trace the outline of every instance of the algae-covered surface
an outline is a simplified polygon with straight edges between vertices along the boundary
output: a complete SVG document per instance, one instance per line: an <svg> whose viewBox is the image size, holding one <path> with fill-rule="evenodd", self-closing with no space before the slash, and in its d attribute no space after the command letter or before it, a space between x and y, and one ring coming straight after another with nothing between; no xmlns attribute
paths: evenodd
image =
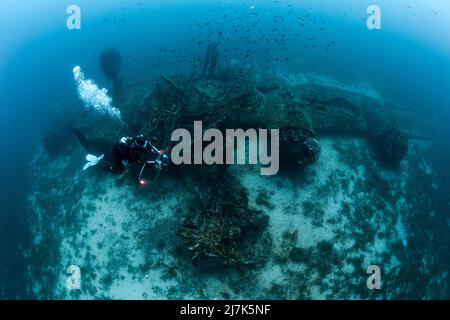
<svg viewBox="0 0 450 320"><path fill-rule="evenodd" d="M450 148L449 143L450 93L449 6L442 1L384 1L369 7L360 1L277 0L189 1L81 1L69 7L64 1L35 1L26 7L19 1L2 0L0 6L0 151L0 299L167 299L171 300L194 299L450 299ZM377 24L377 5L381 11L381 24Z"/></svg>
<svg viewBox="0 0 450 320"><path fill-rule="evenodd" d="M384 169L372 156L367 141L357 138L321 138L321 153L318 162L301 172L271 177L261 176L256 167L233 165L228 171L247 191L249 208L262 211L269 219L264 231L263 256L259 265L238 265L200 269L191 259L177 232L191 212L187 206L195 195L174 176L160 176L157 188L133 185L131 176L118 177L105 174L80 171L80 161L84 153L76 144L69 155L51 161L42 149L33 162L33 187L29 197L34 238L34 245L28 254L34 261L29 271L36 280L32 288L37 297L65 299L77 298L146 299L325 299L408 298L434 297L436 290L447 290L447 270L439 253L446 250L448 220L438 217L439 204L433 201L438 195L440 184L433 162L433 145L428 142L411 142L408 155L396 170ZM366 289L366 268L373 264L381 266L383 273L383 288L377 292ZM79 265L82 273L81 290L66 290L67 265ZM435 232L430 235L425 229L433 224Z"/></svg>

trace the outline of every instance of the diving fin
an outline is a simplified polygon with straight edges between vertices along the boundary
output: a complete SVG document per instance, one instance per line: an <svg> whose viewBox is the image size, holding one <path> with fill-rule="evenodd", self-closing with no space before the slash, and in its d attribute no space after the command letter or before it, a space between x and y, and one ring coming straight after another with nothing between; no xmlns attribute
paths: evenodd
<svg viewBox="0 0 450 320"><path fill-rule="evenodd" d="M97 165L99 161L103 159L104 155L105 154L103 154L98 157L94 156L95 155L88 154L86 157L86 161L89 161L84 165L83 170L84 171L90 167L93 166Z"/></svg>

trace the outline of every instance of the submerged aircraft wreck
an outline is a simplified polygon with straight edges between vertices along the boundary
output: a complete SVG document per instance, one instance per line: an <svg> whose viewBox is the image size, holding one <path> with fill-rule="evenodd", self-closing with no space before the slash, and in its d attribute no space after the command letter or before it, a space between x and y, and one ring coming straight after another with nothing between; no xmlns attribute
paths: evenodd
<svg viewBox="0 0 450 320"><path fill-rule="evenodd" d="M194 121L201 120L204 128L256 128L279 129L279 143L280 165L285 174L314 164L320 156L320 134L357 135L367 138L373 148L375 156L384 164L392 166L398 165L408 152L408 139L401 131L397 122L379 100L363 94L324 84L309 82L293 83L275 74L254 69L220 66L217 45L212 43L207 50L203 71L197 75L162 75L156 82L139 84L123 87L119 77L120 59L116 50L110 49L102 56L101 67L114 84L115 96L121 96L116 104L128 128L107 120L85 130L86 134L93 139L114 143L122 135L130 132L143 134L148 137L156 137L161 148L169 150L174 146L170 136L177 127L192 130ZM264 212L249 208L247 192L225 165L203 165L187 166L182 165L169 167L196 197L188 206L190 213L178 233L184 245L185 251L199 268L234 265L259 265L264 263L271 239L265 231L269 218Z"/></svg>

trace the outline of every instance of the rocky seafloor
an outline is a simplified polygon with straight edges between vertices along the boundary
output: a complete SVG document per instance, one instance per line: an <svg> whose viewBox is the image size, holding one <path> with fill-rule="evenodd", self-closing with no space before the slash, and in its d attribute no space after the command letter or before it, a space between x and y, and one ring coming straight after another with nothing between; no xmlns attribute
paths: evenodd
<svg viewBox="0 0 450 320"><path fill-rule="evenodd" d="M448 253L450 220L448 216L449 202L442 197L442 188L435 162L433 142L411 140L408 154L397 169L383 168L371 155L372 151L366 140L348 137L320 137L321 152L318 162L301 172L269 177L260 175L256 166L232 165L229 170L247 190L250 208L259 209L269 217L266 232L267 255L260 266L225 267L201 270L180 250L183 246L177 232L187 214L186 203L194 197L189 190L172 176L163 173L155 186L143 188L134 184L132 175L114 176L94 170L81 171L86 151L74 143L65 154L52 158L41 147L30 165L33 185L29 198L29 223L34 238L32 248L24 253L29 262L30 292L38 299L361 299L448 298L450 294L448 268L450 260ZM382 290L369 290L366 286L366 267L374 264L380 266L382 274ZM79 265L81 272L81 290L69 290L66 286L68 265Z"/></svg>

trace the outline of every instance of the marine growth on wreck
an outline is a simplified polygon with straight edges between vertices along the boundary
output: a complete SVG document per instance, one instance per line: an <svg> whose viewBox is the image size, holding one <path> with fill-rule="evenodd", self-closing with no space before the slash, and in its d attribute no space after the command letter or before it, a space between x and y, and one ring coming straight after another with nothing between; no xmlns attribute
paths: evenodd
<svg viewBox="0 0 450 320"><path fill-rule="evenodd" d="M176 143L171 136L175 129L184 128L193 132L195 121L201 120L204 128L279 128L280 175L272 178L261 176L255 180L256 171L248 166L208 164L190 165L171 165L160 172L154 169L147 172L148 186L135 187L130 176L137 173L133 170L121 177L107 177L93 173L99 179L115 185L118 193L133 194L124 198L126 216L131 211L138 215L130 221L114 214L116 204L112 204L105 223L121 224L122 231L113 231L119 239L127 239L129 247L136 245L146 252L165 250L171 252L170 258L142 260L139 265L130 264L127 268L129 275L160 267L176 283L183 272L212 277L237 272L245 277L266 272L275 264L285 268L291 264L300 264L324 277L331 271L334 264L344 264L353 269L364 260L357 256L350 258L340 252L329 236L301 245L302 238L327 223L342 224L344 219L365 231L337 242L352 242L364 252L365 243L381 231L356 218L356 214L380 214L395 204L396 196L389 192L382 196L378 186L369 184L379 181L393 185L402 183L400 177L383 177L378 171L401 165L410 147L407 136L400 128L395 118L378 99L351 91L313 82L295 83L278 75L255 68L232 67L220 62L217 50L208 46L205 61L208 73L163 75L155 81L130 85L114 104L123 117L123 125L107 117L91 125L83 125L82 129L89 139L99 145L107 145L132 132L153 138L163 150L171 150ZM86 207L85 219L103 207L101 199L110 200L120 196L90 182L88 176L81 176L74 193ZM301 210L304 221L312 224L310 231L293 229L294 225L288 225L276 240L271 224L274 214L294 216ZM97 250L110 252L106 264L125 260L130 250L104 239L96 244ZM105 274L106 279L93 279L84 295L95 295L98 286L109 289L117 279L123 279L118 264L116 276ZM262 297L303 297L299 292L277 289L276 281ZM240 288L231 275L227 275L230 287L222 295L246 297L246 289ZM325 173L316 173L334 156L343 166ZM292 200L278 200L277 189L286 192L286 188L293 188ZM374 203L364 198L359 202L361 192L377 193L380 200ZM393 243L402 246L405 241L404 236L391 230ZM286 277L302 277L306 286L306 273L290 270ZM331 200L338 206L331 215L323 205ZM84 225L86 220L73 211L73 223ZM175 289L166 289L170 297L186 297ZM160 223L149 217L158 214L160 209L165 217ZM89 264L96 264L97 256L88 250ZM100 231L95 227L82 237L92 237ZM166 201L174 201L173 207L161 209ZM78 144L73 144L72 149L82 152ZM358 167L351 177L345 173ZM402 194L404 190L391 188ZM292 177L303 177L298 182ZM164 219L172 220L166 226Z"/></svg>
<svg viewBox="0 0 450 320"><path fill-rule="evenodd" d="M428 299L450 297L448 273L450 235L448 158L450 150L442 138L446 122L387 93L395 85L373 81L356 68L360 44L348 51L339 41L347 41L344 31L333 31L341 37L328 36L334 22L314 13L313 7L275 1L231 3L216 1L209 11L197 4L155 6L152 20L145 14L148 5L141 2L122 7L114 19L106 17L97 25L90 25L89 14L79 30L70 30L80 57L62 58L70 93L59 96L44 126L25 172L30 181L26 196L27 245L19 253L27 262L24 273L26 297L41 299ZM382 286L370 289L367 284L373 265L382 269ZM104 38L86 37L82 28L105 31ZM200 11L188 19L177 19L193 7ZM348 63L336 67L333 53ZM81 282L70 282L75 272L81 273ZM90 41L92 46L76 46L77 41ZM129 24L142 32L127 32ZM418 88L401 88L412 95ZM351 23L365 19L365 11ZM366 45L378 41L375 35Z"/></svg>

